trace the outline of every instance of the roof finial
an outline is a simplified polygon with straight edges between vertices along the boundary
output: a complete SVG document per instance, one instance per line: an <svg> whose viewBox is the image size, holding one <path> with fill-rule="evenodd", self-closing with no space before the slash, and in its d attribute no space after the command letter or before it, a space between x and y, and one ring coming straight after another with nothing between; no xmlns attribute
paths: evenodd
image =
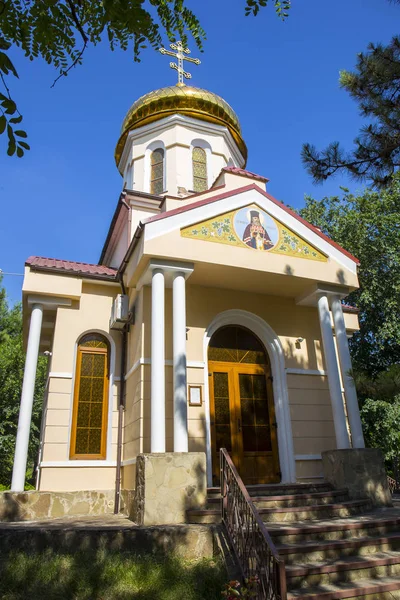
<svg viewBox="0 0 400 600"><path fill-rule="evenodd" d="M192 77L191 73L185 71L183 67L183 61L185 60L194 64L198 65L202 62L198 58L194 59L184 55L186 54L190 54L190 50L182 45L182 41L178 41L175 43L170 44L170 48L177 51L175 53L165 49L166 48L160 48L160 52L165 55L171 56L178 59L178 64L170 61L170 67L178 71L178 86L184 86L183 78L190 79Z"/></svg>

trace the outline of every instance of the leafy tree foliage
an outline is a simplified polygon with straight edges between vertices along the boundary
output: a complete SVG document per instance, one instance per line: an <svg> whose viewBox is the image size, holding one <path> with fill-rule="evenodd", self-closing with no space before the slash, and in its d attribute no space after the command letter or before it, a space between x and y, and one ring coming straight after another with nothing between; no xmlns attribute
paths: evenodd
<svg viewBox="0 0 400 600"><path fill-rule="evenodd" d="M8 137L8 154L22 157L30 147L26 140L27 135L20 125L22 117L12 96L7 81L8 76L18 77L17 71L10 58L9 51L13 46L19 47L30 61L40 57L59 72L53 85L74 67L82 63L84 52L89 45L96 45L106 39L112 50L119 47L126 51L132 45L134 61L139 61L141 52L147 45L157 50L162 44L162 36L166 35L170 41L180 38L186 43L188 34L193 38L198 48L202 49L205 33L193 11L185 4L185 0L106 0L99 2L92 0L16 0L0 0L0 80L5 88L0 95L0 135L6 133ZM245 0L245 14L257 15L260 8L268 6L269 0ZM271 0L277 14L282 20L288 16L291 0Z"/></svg>
<svg viewBox="0 0 400 600"><path fill-rule="evenodd" d="M9 487L11 480L16 434L17 429L23 377L25 357L22 341L22 314L20 305L9 308L6 297L5 290L1 285L0 278L0 485ZM27 471L28 479L32 484L35 478L34 467L37 459L39 442L42 407L47 367L47 361L46 357L40 357L37 372L28 457L28 466Z"/></svg>
<svg viewBox="0 0 400 600"><path fill-rule="evenodd" d="M394 364L400 363L400 174L396 174L388 187L379 191L367 190L357 197L345 190L343 198L334 197L324 198L319 202L307 196L305 207L299 211L302 217L311 222L353 254L360 260L359 275L360 288L349 295L347 302L360 308L360 332L356 333L350 342L354 368L371 376L375 376Z"/></svg>
<svg viewBox="0 0 400 600"><path fill-rule="evenodd" d="M291 0L273 0L272 4L273 3L277 16L284 20L289 16L289 12L292 3ZM260 9L266 7L268 4L268 0L246 0L245 12L246 16L252 14L255 16L257 15Z"/></svg>
<svg viewBox="0 0 400 600"><path fill-rule="evenodd" d="M140 52L147 44L154 48L162 46L162 31L171 40L178 36L185 40L187 33L191 34L200 49L205 34L193 12L184 4L184 0L106 0L99 2L92 0L79 1L71 0L17 0L9 1L1 0L0 5L0 78L4 86L4 93L0 95L0 133L7 132L8 138L8 154L21 157L29 147L25 140L27 134L18 126L22 119L5 79L10 75L19 77L7 51L13 46L19 47L30 61L40 56L50 65L54 66L59 73L59 78L65 76L75 66L81 63L85 51L89 44L95 45L106 38L112 50L119 46L125 50L132 44L134 59L140 61Z"/></svg>
<svg viewBox="0 0 400 600"><path fill-rule="evenodd" d="M369 447L380 448L384 452L387 470L399 481L400 435L400 364L394 364L373 378L369 377L366 373L355 372L355 381L361 408L360 412L366 444Z"/></svg>
<svg viewBox="0 0 400 600"><path fill-rule="evenodd" d="M400 395L390 402L383 400L369 398L365 400L361 408L360 412L366 444L367 447L378 448L382 449L388 469L393 473L392 469L396 463L400 454Z"/></svg>
<svg viewBox="0 0 400 600"><path fill-rule="evenodd" d="M319 151L310 143L303 144L302 155L303 163L316 182L321 182L338 172L345 171L358 181L368 180L377 188L388 185L391 180L391 175L400 167L400 36L395 36L388 46L369 44L367 52L358 54L355 72L341 71L340 76L340 84L359 105L361 115L370 121L354 140L355 148L350 152L345 151L337 141L330 143L326 149Z"/></svg>

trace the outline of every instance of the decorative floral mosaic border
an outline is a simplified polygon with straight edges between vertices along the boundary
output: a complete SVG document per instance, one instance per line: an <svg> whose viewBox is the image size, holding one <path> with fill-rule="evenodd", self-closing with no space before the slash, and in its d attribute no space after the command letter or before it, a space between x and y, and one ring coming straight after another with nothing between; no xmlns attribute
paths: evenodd
<svg viewBox="0 0 400 600"><path fill-rule="evenodd" d="M181 236L189 238L220 243L253 250L250 246L243 242L237 234L234 225L235 215L244 208L241 208L198 223L182 229ZM266 213L270 217L276 226L279 234L278 239L274 246L263 251L273 253L319 261L327 262L327 257L303 239L281 223ZM255 210L265 213L265 211L256 205L248 205L247 210Z"/></svg>

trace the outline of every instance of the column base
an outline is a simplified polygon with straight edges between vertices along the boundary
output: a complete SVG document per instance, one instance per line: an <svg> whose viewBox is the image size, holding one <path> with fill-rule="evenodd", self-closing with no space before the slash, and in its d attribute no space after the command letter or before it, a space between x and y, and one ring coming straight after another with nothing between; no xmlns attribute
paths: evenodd
<svg viewBox="0 0 400 600"><path fill-rule="evenodd" d="M342 450L333 450L322 452L322 460L325 479L337 489L347 488L351 499L357 499L366 498L370 499L374 506L392 506L392 497L388 485L382 450L376 449L344 449Z"/></svg>
<svg viewBox="0 0 400 600"><path fill-rule="evenodd" d="M196 452L182 453L174 453L161 453L141 454L137 457L136 468L136 489L135 504L136 522L140 525L155 525L182 524L187 522L186 515L187 510L205 508L207 499L206 464L206 458L205 453Z"/></svg>

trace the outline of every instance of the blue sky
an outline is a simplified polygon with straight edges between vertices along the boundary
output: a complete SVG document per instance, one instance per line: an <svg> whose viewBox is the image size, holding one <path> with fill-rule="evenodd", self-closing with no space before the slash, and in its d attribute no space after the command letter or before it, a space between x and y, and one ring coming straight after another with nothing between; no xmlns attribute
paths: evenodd
<svg viewBox="0 0 400 600"><path fill-rule="evenodd" d="M244 16L244 0L186 0L199 17L208 37L201 55L191 42L192 55L201 57L201 67L191 66L193 85L211 90L223 96L238 113L249 152L248 169L269 177L268 191L284 202L296 207L302 206L305 193L318 198L339 193L341 184L355 189L362 187L339 177L315 187L301 164L300 153L302 143L309 141L321 148L331 141L339 140L349 148L361 123L355 103L338 86L339 70L353 68L357 53L364 50L370 41L387 43L397 31L400 7L383 0L295 0L289 19L283 23L275 17L272 8L262 10L256 18ZM150 49L144 51L141 63L134 63L132 50L111 52L105 43L87 51L83 63L51 89L56 72L40 60L30 63L19 53L12 55L21 79L9 82L22 114L32 150L22 159L7 157L4 135L0 139L0 267L3 271L22 273L25 259L31 255L36 255L97 263L122 184L113 156L122 121L131 104L141 95L153 89L175 83L177 74L168 67L169 59ZM11 302L20 301L22 277L5 276L3 280Z"/></svg>

